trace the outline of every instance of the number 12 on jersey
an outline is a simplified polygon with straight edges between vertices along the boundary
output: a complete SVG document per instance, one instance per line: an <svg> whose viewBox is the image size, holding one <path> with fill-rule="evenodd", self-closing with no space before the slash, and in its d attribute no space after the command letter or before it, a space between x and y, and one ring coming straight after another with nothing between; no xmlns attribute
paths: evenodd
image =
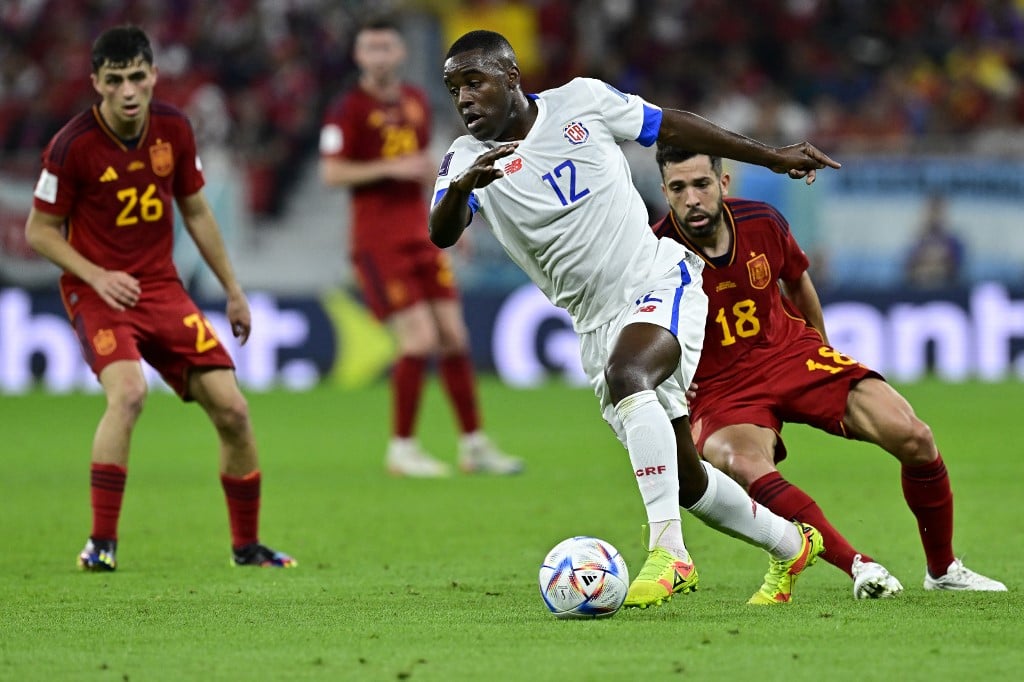
<svg viewBox="0 0 1024 682"><path fill-rule="evenodd" d="M577 201L590 193L589 188L583 188L577 191L576 180L576 170L575 166L571 160L566 160L554 168L552 172L543 175L541 178L548 182L563 206L566 206ZM556 180L557 177L562 183L568 185L568 200ZM563 179L563 173L567 176Z"/></svg>

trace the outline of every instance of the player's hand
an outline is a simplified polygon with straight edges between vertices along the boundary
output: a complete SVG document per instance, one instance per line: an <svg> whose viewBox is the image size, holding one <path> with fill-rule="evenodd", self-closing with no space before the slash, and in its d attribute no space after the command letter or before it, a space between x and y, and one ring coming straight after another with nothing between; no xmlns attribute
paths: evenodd
<svg viewBox="0 0 1024 682"><path fill-rule="evenodd" d="M816 170L828 167L837 169L842 166L808 142L801 142L774 150L780 157L779 161L768 167L776 173L786 173L793 179L805 178L807 184L812 184L816 176Z"/></svg>
<svg viewBox="0 0 1024 682"><path fill-rule="evenodd" d="M494 162L499 159L511 155L518 146L519 142L512 142L502 144L480 155L472 164L448 185L457 190L468 193L475 189L484 187L504 176L503 170L494 166Z"/></svg>
<svg viewBox="0 0 1024 682"><path fill-rule="evenodd" d="M141 293L141 287L139 282L136 278L125 272L103 270L89 283L106 304L117 311L123 311L137 304Z"/></svg>
<svg viewBox="0 0 1024 682"><path fill-rule="evenodd" d="M245 345L249 337L251 330L251 313L247 299L244 294L240 293L229 294L226 305L226 314L231 327L232 334L239 340L240 345Z"/></svg>
<svg viewBox="0 0 1024 682"><path fill-rule="evenodd" d="M685 397L688 406L692 404L693 400L695 399L698 386L696 382L692 382L685 392Z"/></svg>

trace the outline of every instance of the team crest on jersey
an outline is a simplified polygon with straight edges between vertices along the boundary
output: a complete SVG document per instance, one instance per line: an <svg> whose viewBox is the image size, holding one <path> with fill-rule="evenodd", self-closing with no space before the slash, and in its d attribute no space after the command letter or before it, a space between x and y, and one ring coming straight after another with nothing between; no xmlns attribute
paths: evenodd
<svg viewBox="0 0 1024 682"><path fill-rule="evenodd" d="M766 254L759 254L747 261L747 267L751 285L757 289L765 289L772 281L771 269L767 259Z"/></svg>
<svg viewBox="0 0 1024 682"><path fill-rule="evenodd" d="M171 144L158 139L156 143L149 148L151 164L154 173L159 176L164 177L170 174L173 170L173 154Z"/></svg>
<svg viewBox="0 0 1024 682"><path fill-rule="evenodd" d="M563 129L563 134L565 138L570 144L577 145L584 143L589 139L589 132L582 122L576 121L570 121Z"/></svg>
<svg viewBox="0 0 1024 682"><path fill-rule="evenodd" d="M116 337L111 329L100 329L95 335L92 341L94 347L98 355L102 356L106 356L114 352L117 347Z"/></svg>

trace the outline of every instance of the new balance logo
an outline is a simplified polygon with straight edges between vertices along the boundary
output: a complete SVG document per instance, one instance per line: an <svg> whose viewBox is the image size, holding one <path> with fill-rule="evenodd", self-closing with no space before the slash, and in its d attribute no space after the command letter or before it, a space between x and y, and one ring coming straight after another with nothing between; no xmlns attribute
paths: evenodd
<svg viewBox="0 0 1024 682"><path fill-rule="evenodd" d="M119 176L116 172L112 167L108 166L104 172L99 179L100 182L108 182L112 181L117 180Z"/></svg>

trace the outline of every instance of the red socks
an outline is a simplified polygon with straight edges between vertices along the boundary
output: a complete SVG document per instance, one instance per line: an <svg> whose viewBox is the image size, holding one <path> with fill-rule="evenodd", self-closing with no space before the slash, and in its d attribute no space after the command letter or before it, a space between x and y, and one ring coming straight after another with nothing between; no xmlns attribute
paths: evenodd
<svg viewBox="0 0 1024 682"><path fill-rule="evenodd" d="M118 524L126 481L126 468L115 464L92 463L90 471L90 486L93 521L91 537L96 540L116 540Z"/></svg>
<svg viewBox="0 0 1024 682"><path fill-rule="evenodd" d="M126 469L118 465L92 463L90 481L93 524L90 537L96 540L117 540L117 530L126 478ZM258 524L260 500L260 472L256 471L242 478L237 478L221 475L221 481L227 500L233 547L241 547L258 541Z"/></svg>
<svg viewBox="0 0 1024 682"><path fill-rule="evenodd" d="M422 393L426 363L426 358L408 355L399 357L393 369L391 377L393 408L393 435L402 438L408 438L412 436L414 424Z"/></svg>
<svg viewBox="0 0 1024 682"><path fill-rule="evenodd" d="M948 474L940 454L935 461L922 466L912 467L902 466L901 473L903 494L910 509L917 519L919 532L926 556L929 574L936 577L944 575L955 558L952 547L953 521L953 499Z"/></svg>
<svg viewBox="0 0 1024 682"><path fill-rule="evenodd" d="M447 393L455 411L462 434L472 433L480 429L480 423L474 373L472 363L468 354L446 355L440 358L438 367L441 379Z"/></svg>
<svg viewBox="0 0 1024 682"><path fill-rule="evenodd" d="M221 474L221 483L226 496L233 548L237 549L250 544L258 542L258 529L261 486L261 476L258 470L240 478L236 478Z"/></svg>
<svg viewBox="0 0 1024 682"><path fill-rule="evenodd" d="M820 531L824 539L825 549L822 557L829 563L844 571L852 577L851 570L854 556L858 553L838 531L831 524L815 501L802 490L785 480L777 470L759 478L750 485L749 493L752 498L785 519L795 519L812 525ZM863 562L873 561L868 555L861 554Z"/></svg>

